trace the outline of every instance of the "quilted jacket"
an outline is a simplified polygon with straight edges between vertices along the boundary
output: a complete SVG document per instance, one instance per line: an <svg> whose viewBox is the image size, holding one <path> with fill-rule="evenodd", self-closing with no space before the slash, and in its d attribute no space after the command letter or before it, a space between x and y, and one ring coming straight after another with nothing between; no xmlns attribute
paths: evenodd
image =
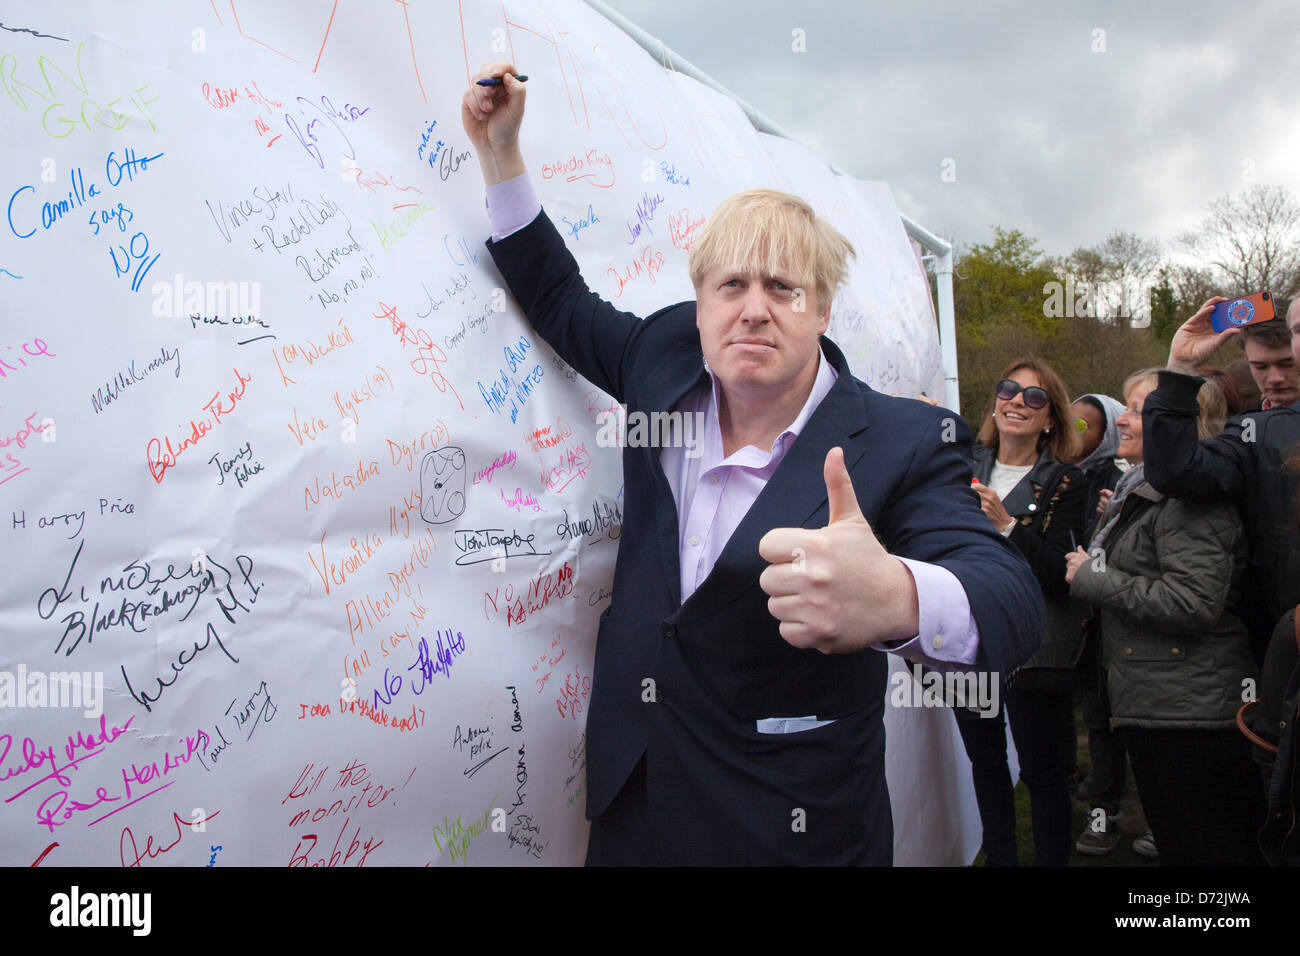
<svg viewBox="0 0 1300 956"><path fill-rule="evenodd" d="M1198 503L1165 497L1145 482L1128 494L1103 554L1082 565L1071 584L1071 594L1097 605L1108 676L1113 728L1128 725L1152 728L1231 729L1246 690L1255 686L1258 676L1244 624L1224 608L1235 601L1237 587L1248 560L1242 524L1234 505L1223 501Z"/></svg>

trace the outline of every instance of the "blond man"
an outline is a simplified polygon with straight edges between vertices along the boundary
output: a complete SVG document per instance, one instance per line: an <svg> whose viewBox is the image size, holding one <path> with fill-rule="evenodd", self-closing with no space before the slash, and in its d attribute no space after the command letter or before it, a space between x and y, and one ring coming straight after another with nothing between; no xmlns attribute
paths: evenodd
<svg viewBox="0 0 1300 956"><path fill-rule="evenodd" d="M487 247L532 326L565 360L634 413L699 412L706 425L698 456L676 446L624 448L625 507L611 604L601 616L588 729L588 864L889 864L893 832L884 774L885 649L943 669L986 669L1005 676L1035 649L1044 629L1041 597L1026 564L984 518L970 486L970 432L958 416L923 403L880 395L853 377L841 352L826 337L833 294L846 275L851 244L798 198L766 189L738 194L717 208L691 251L690 271L698 300L667 307L642 321L590 293L573 258L536 200L517 141L526 95L511 63L486 64L478 77L502 77L499 87L469 86L461 115L484 172L493 237Z"/></svg>

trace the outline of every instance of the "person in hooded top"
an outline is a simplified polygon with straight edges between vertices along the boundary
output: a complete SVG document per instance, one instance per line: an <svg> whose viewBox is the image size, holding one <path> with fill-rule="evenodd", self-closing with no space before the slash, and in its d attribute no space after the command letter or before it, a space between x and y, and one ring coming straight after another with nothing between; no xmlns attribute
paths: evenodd
<svg viewBox="0 0 1300 956"><path fill-rule="evenodd" d="M1125 411L1122 403L1105 394L1089 393L1078 398L1071 404L1070 413L1079 434L1080 448L1072 462L1084 472L1087 489L1085 538L1090 538L1096 523L1103 491L1108 492L1113 490L1123 472L1115 460L1121 437L1115 420Z"/></svg>
<svg viewBox="0 0 1300 956"><path fill-rule="evenodd" d="M1119 843L1118 819L1121 800L1127 784L1127 756L1121 736L1110 729L1111 714L1104 681L1100 680L1098 643L1095 633L1088 636L1078 666L1082 715L1088 731L1091 765L1088 775L1078 786L1077 798L1089 801L1088 823L1076 842L1076 849L1084 855L1099 856L1110 853ZM1071 404L1070 413L1078 429L1081 446L1073 461L1084 473L1087 491L1084 540L1091 540L1101 511L1123 473L1117 463L1116 456L1121 440L1117 420L1126 410L1122 403L1105 394L1089 393L1078 398ZM1100 807L1105 815L1093 812Z"/></svg>

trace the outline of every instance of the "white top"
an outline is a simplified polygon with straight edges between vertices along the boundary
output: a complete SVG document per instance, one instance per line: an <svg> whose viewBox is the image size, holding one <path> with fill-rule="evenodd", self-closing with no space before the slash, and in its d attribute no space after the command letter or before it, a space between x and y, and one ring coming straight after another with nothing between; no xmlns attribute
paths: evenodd
<svg viewBox="0 0 1300 956"><path fill-rule="evenodd" d="M1034 465L1016 466L1003 465L995 461L988 484L1001 501L1003 500L1030 471Z"/></svg>

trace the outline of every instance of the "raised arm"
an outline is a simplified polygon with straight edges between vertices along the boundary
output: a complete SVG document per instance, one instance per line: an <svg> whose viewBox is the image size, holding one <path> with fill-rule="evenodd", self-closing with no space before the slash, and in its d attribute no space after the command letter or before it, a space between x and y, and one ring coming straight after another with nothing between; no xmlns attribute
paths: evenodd
<svg viewBox="0 0 1300 956"><path fill-rule="evenodd" d="M525 167L518 140L525 109L526 91L525 84L515 79L516 70L513 63L503 62L485 63L471 83L462 101L462 123L475 149L486 185L490 187L523 174ZM503 86L479 86L477 80L495 76L503 79Z"/></svg>
<svg viewBox="0 0 1300 956"><path fill-rule="evenodd" d="M1146 398L1143 411L1143 458L1146 478L1157 490L1169 496L1201 500L1216 499L1243 493L1252 467L1251 452L1240 439L1240 426L1232 423L1224 433L1210 440L1198 441L1197 428L1198 406L1196 395L1203 381L1197 377L1201 366L1215 350L1241 329L1214 332L1210 321L1213 307L1226 299L1214 296L1177 330L1171 343L1167 372L1160 372L1158 388Z"/></svg>
<svg viewBox="0 0 1300 956"><path fill-rule="evenodd" d="M496 240L488 244L495 263L533 328L563 359L594 384L623 402L622 359L628 342L641 321L633 314L622 312L589 290L561 236L540 208L526 178L526 169L519 145L519 134L525 108L526 85L514 78L515 66L509 62L485 63L462 98L462 123L477 151L489 199ZM477 80L488 77L502 77L501 86L479 86ZM509 201L513 208L503 212L493 200Z"/></svg>
<svg viewBox="0 0 1300 956"><path fill-rule="evenodd" d="M1161 371L1157 389L1147 396L1143 409L1143 459L1146 479L1159 491L1168 496L1203 501L1224 499L1245 493L1254 467L1252 450L1256 445L1242 441L1242 418L1232 419L1224 432L1210 439L1198 440L1197 423L1199 410L1196 394L1203 383L1201 379L1169 371Z"/></svg>

